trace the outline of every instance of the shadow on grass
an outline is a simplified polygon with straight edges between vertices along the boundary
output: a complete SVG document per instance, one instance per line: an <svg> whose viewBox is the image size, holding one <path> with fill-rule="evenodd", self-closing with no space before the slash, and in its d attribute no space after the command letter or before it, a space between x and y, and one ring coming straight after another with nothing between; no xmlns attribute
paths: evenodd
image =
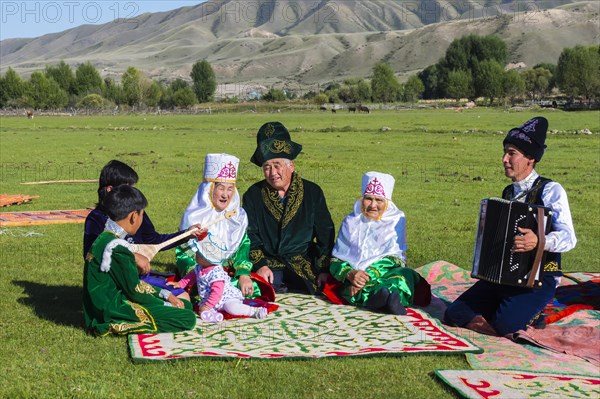
<svg viewBox="0 0 600 399"><path fill-rule="evenodd" d="M84 329L84 319L82 309L82 287L78 287L62 285L55 286L29 281L17 281L13 280L12 284L22 287L25 291L26 296L18 299L18 303L31 307L37 316L43 319L51 321L59 325Z"/></svg>

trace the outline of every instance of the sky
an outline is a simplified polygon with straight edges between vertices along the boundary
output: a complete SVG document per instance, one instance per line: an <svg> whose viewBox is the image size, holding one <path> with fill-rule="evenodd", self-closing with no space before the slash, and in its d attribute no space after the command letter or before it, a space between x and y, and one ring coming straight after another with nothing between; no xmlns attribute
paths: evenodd
<svg viewBox="0 0 600 399"><path fill-rule="evenodd" d="M84 1L70 0L42 1L0 0L0 40L11 38L28 38L41 36L45 34L59 32L85 24L103 24L118 18L131 18L147 12L155 12L172 10L180 7L196 5L206 0L142 0L126 1L108 0Z"/></svg>

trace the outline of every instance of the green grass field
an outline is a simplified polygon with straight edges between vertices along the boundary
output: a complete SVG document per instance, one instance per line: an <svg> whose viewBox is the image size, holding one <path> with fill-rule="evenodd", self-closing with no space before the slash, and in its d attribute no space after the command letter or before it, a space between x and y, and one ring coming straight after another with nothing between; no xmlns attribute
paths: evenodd
<svg viewBox="0 0 600 399"><path fill-rule="evenodd" d="M501 161L504 132L540 113L551 121L547 152L536 170L562 184L568 193L579 245L562 258L565 271L600 271L598 244L600 237L600 120L598 112L569 113L549 110L510 112L480 108L458 113L451 110L377 111L369 115L310 111L253 114L228 112L183 116L129 115L125 116L0 118L0 193L40 195L31 203L1 210L12 211L75 209L95 206L97 184L21 185L34 180L96 179L104 163L115 158L131 164L141 176L138 185L150 201L148 211L159 233L176 231L182 213L201 180L205 153L226 152L241 158L238 187L241 194L263 175L249 160L255 148L257 128L264 122L278 120L288 127L294 140L304 145L295 165L302 176L321 185L337 228L360 194L361 175L369 169L393 174L396 179L394 201L407 215L409 265L414 268L441 258L470 270L480 198L498 196L509 180L504 177ZM94 338L84 333L81 306L83 258L81 224L0 228L0 361L4 375L0 382L0 397L245 397L392 397L439 398L455 396L433 377L433 369L470 368L462 356L416 356L292 361L282 360L190 360L167 363L133 365L129 358L125 337ZM174 253L159 253L154 268L166 270L174 260ZM573 134L587 128L593 135Z"/></svg>

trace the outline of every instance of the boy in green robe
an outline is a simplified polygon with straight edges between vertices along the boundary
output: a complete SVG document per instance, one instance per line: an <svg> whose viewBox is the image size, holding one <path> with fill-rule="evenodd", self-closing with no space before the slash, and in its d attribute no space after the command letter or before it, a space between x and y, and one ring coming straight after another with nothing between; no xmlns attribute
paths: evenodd
<svg viewBox="0 0 600 399"><path fill-rule="evenodd" d="M177 298L167 290L160 290L149 284L139 280L134 256L130 249L131 244L123 239L126 235L134 236L141 224L147 200L139 190L129 185L121 185L112 189L105 200L105 208L109 217L105 229L94 242L86 256L83 287L83 307L86 329L96 335L104 336L110 334L177 332L194 328L197 321L190 302Z"/></svg>

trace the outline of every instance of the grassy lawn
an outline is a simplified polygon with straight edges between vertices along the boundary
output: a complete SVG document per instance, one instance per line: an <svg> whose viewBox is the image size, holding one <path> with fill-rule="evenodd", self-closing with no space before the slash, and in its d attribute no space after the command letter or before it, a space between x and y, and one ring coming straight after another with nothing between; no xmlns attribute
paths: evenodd
<svg viewBox="0 0 600 399"><path fill-rule="evenodd" d="M291 131L292 139L304 145L296 164L300 175L321 185L337 228L360 194L361 175L370 169L395 175L394 202L407 214L409 265L415 267L442 259L470 270L480 198L498 196L509 180L504 177L501 161L504 132L539 114L550 120L547 152L537 168L538 172L561 183L568 193L579 245L562 258L565 271L600 271L598 244L600 237L600 120L598 112L570 113L549 110L514 112L479 108L459 113L449 110L377 111L370 114L304 112L254 113L225 112L199 115L142 115L79 117L0 118L0 193L39 195L33 202L1 211L76 209L95 206L97 184L21 185L34 180L96 179L103 164L117 158L133 166L141 177L138 185L150 202L148 210L159 233L176 231L182 213L201 180L204 157L208 152L227 152L241 158L238 185L241 194L263 175L249 160L256 143L256 131L262 123L278 119ZM287 397L455 397L431 375L434 369L470 368L463 356L416 356L293 361L281 360L190 360L166 363L135 365L130 361L125 337L92 338L84 333L81 306L83 258L81 224L0 228L0 339L3 347L0 356L4 377L0 382L0 396L7 397ZM173 252L158 254L154 268L166 270L175 261ZM573 134L587 128L593 135Z"/></svg>

